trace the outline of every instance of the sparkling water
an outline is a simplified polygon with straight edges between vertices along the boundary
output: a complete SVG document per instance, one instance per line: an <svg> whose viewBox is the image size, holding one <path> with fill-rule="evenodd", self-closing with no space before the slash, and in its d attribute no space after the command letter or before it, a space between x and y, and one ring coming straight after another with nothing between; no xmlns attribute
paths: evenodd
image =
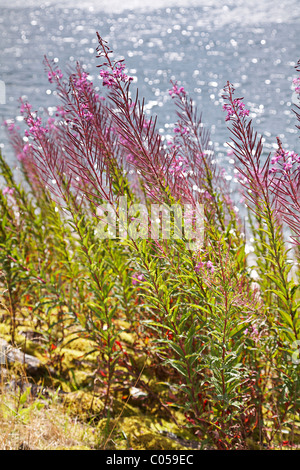
<svg viewBox="0 0 300 470"><path fill-rule="evenodd" d="M235 85L237 97L243 97L258 132L264 134L266 153L276 148L276 136L280 137L285 148L299 152L299 140L295 126L296 120L292 110L294 97L292 79L297 76L294 66L300 57L300 0L231 0L226 2L217 0L204 1L196 0L130 0L125 2L120 0L100 1L87 0L74 5L74 1L50 1L43 3L32 0L0 0L0 35L1 39L0 62L0 85L5 86L5 99L0 102L0 121L16 117L22 127L18 100L19 96L26 96L36 110L48 109L51 114L58 102L44 72L43 59L44 54L56 61L63 70L74 66L76 61L80 61L93 78L95 85L102 89L95 51L97 46L96 31L108 42L116 57L125 59L129 73L136 78L132 88L138 87L140 96L145 96L147 112L158 116L158 127L164 136L172 135L176 115L172 100L169 95L170 80L177 80L190 94L202 115L204 124L210 128L217 157L228 170L232 161L225 150L230 134L226 126L221 96L223 87L228 80ZM13 157L3 129L0 129L1 150L13 162Z"/></svg>

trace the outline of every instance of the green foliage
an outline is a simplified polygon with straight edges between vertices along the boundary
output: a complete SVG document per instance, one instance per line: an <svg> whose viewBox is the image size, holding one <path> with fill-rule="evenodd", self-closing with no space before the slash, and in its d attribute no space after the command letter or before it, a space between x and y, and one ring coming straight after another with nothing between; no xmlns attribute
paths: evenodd
<svg viewBox="0 0 300 470"><path fill-rule="evenodd" d="M51 134L40 128L32 140L32 154L25 163L20 161L23 183L17 184L12 170L0 154L0 173L9 191L0 191L0 286L13 344L18 326L22 323L34 325L34 332L42 337L41 346L47 365L54 368L78 395L81 384L89 382L79 379L74 364L90 360L90 387L101 392L97 414L103 418L105 438L111 438L111 424L118 425L117 416L112 416L114 402L125 399L123 411L129 401L137 400L142 409L147 398L149 407L159 411L176 423L176 411L184 412L185 420L182 425L208 445L218 449L262 448L266 444L270 448L286 434L292 445L299 422L300 381L299 376L300 324L299 271L292 272L293 253L288 247L284 235L285 227L275 208L274 197L268 178L268 160L261 170L261 140L257 143L250 123L245 123L228 84L229 98L236 114L233 129L236 156L241 163L249 205L250 235L253 239L254 265L250 266L246 253L246 241L239 218L232 206L225 182L216 172L195 111L185 92L176 94L180 126L189 130L176 137L176 143L194 170L195 181L186 179L182 172L172 179L168 171L176 156L166 152L152 122L146 122L142 103L131 101L129 93L130 80L115 79L118 62L111 62L108 49L99 36L99 42L113 83L110 99L117 108L115 115L110 108L104 108L78 69L82 84L76 92L73 77L65 88L50 65L51 73L68 108L66 114L76 122L76 133L64 123ZM159 201L166 207L200 201L204 209L204 238L202 246L192 251L185 233L182 238L151 239L133 236L130 230L127 238L101 237L109 228L99 229L98 207L107 202L115 202L120 195L127 197L127 211L132 210L136 220L139 210L133 205L145 200L146 219L151 221L151 203ZM122 163L130 150L136 165L136 181L130 181L124 175ZM17 409L9 406L8 411L26 420L26 392L18 397ZM73 362L66 355L71 342L87 341ZM169 236L176 227L174 213L170 218ZM191 189L186 186L197 181L195 200ZM64 152L62 162L57 155L62 147ZM91 123L84 116L88 106ZM143 228L140 222L138 234L144 236ZM45 186L44 181L51 179L52 187ZM28 122L33 119L28 106ZM93 394L90 407L96 406ZM115 214L120 221L120 207Z"/></svg>
<svg viewBox="0 0 300 470"><path fill-rule="evenodd" d="M64 373L64 349L78 337L88 338L90 346L83 354L83 358L96 353L95 376L101 377L104 396L102 414L109 416L112 396L122 380L135 380L140 370L135 358L139 351L162 371L168 371L169 378L165 381L164 393L173 397L168 409L171 414L173 406L186 414L186 426L220 449L247 447L250 438L271 444L283 427L293 433L299 402L298 366L289 359L296 352L292 345L299 335L298 285L288 278L291 266L287 262L288 254L272 213L260 213L252 223L257 261L255 268L259 276L259 292L253 287L245 254L245 242L239 231L230 229L237 224L234 218L220 233L220 225L216 230L213 220L206 220L210 235L199 252L190 252L184 240L118 240L97 238L97 219L92 214L90 206L76 205L76 200L68 199L67 212L49 199L46 192L40 192L39 197L32 191L26 191L15 183L12 173L2 158L2 177L15 189L12 200L1 194L1 270L4 300L10 313L12 339L16 325L28 316L44 339L44 353L48 363ZM28 398L23 394L19 401L18 415L24 420L22 402ZM125 343L122 333L137 335L135 340ZM133 283L135 272L142 274L142 280ZM266 422L275 421L271 432L266 430ZM157 396L156 400L162 405L166 398ZM149 393L145 382L141 379L141 385ZM73 381L71 369L68 378Z"/></svg>

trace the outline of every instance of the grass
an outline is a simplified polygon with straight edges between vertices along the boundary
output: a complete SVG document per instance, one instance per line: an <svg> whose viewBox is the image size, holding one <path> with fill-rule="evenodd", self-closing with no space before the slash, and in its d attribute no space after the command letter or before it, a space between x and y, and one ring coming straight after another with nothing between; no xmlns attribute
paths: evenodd
<svg viewBox="0 0 300 470"><path fill-rule="evenodd" d="M24 392L16 382L16 375L6 369L1 369L1 379L0 394L1 398L0 421L1 430L0 437L0 450L47 450L70 449L92 449L97 447L97 429L89 424L74 418L65 406L57 400L55 393L53 397L43 397L42 392L39 397L35 397L28 393L25 400ZM18 375L18 382L30 388L27 378L24 376Z"/></svg>
<svg viewBox="0 0 300 470"><path fill-rule="evenodd" d="M91 348L88 339L84 340L71 333L69 340L73 339L68 348L61 346L59 352L62 357L61 367L54 369L47 366L47 358L43 356L40 341L25 340L24 332L32 331L27 321L26 325L19 324L15 336L15 345L20 349L41 359L45 366L44 373L40 376L30 376L26 369L26 365L21 363L5 363L0 368L0 450L65 450L80 449L84 450L111 449L121 450L128 449L182 449L201 446L199 440L181 426L174 423L152 403L148 407L142 399L132 397L130 394L126 397L119 394L114 400L110 418L103 418L103 397L94 378L95 357L86 361L78 359ZM8 322L2 322L0 330L0 337L10 341ZM185 421L184 415L177 411L175 415L180 423ZM76 362L76 372L70 373ZM133 338L129 335L125 338L130 342ZM143 375L143 380L149 381L149 377ZM138 391L138 379L135 384Z"/></svg>

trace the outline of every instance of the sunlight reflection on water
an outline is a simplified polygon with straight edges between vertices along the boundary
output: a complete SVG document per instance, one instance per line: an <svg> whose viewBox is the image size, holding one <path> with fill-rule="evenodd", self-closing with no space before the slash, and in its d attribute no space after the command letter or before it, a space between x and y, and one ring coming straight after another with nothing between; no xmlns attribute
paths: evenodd
<svg viewBox="0 0 300 470"><path fill-rule="evenodd" d="M25 94L36 109L53 107L57 104L43 71L43 54L56 59L63 69L79 60L92 75L95 83L100 87L97 76L95 49L97 45L95 32L98 31L108 41L116 56L125 58L127 66L134 77L141 96L146 96L146 111L158 115L158 127L165 135L172 134L172 124L176 119L174 108L169 96L170 79L177 80L186 87L202 112L204 122L211 130L218 159L222 158L226 167L230 166L230 156L226 155L224 144L229 138L222 109L222 88L229 79L235 86L237 95L244 96L258 131L264 131L266 151L272 150L278 134L284 145L297 151L298 140L292 108L292 78L296 75L293 67L299 57L299 10L298 1L254 1L248 2L211 0L207 2L196 1L149 0L143 2L143 10L137 6L142 4L134 0L125 3L118 0L108 2L86 1L74 9L70 1L54 1L42 3L31 0L25 3L18 0L13 3L3 0L0 24L1 49L0 56L0 79L6 83L6 105L0 105L0 121L18 116L18 97ZM0 138L5 155L12 156L2 129Z"/></svg>

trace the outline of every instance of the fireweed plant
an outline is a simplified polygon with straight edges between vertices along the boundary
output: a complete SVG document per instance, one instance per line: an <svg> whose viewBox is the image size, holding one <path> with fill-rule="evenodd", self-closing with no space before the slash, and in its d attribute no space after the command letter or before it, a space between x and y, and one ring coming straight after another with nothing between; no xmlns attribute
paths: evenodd
<svg viewBox="0 0 300 470"><path fill-rule="evenodd" d="M255 132L242 98L235 98L233 86L229 82L224 89L224 105L241 189L249 210L250 228L254 241L255 267L247 259L245 233L230 196L230 189L221 169L217 167L210 137L192 100L182 86L172 82L169 94L175 105L177 114L173 140L165 141L156 129L156 119L146 117L143 100L132 89L133 79L128 75L123 60L115 60L106 42L98 35L97 55L103 88L103 97L80 65L67 76L45 57L45 64L49 82L54 85L60 101L55 114L42 119L29 103L21 100L21 112L27 127L24 138L13 122L6 124L22 175L22 183L17 183L10 168L1 156L0 167L5 187L0 193L1 226L0 233L1 282L13 340L17 322L32 321L44 339L44 350L49 362L71 379L73 371L64 371L60 345L73 340L73 331L90 339L99 360L94 376L101 385L104 401L104 416L110 416L115 395L124 389L124 384L140 385L163 413L176 422L176 410L183 411L186 421L182 425L189 427L203 444L220 449L252 448L256 446L293 445L299 438L299 295L298 291L299 229L299 156L294 152L285 152L279 139L276 155L264 157L262 141ZM195 214L200 205L202 210L203 235L201 243L190 245L187 233L175 220L182 210L195 237ZM294 244L288 246L287 229L294 235ZM124 333L133 335L132 343L124 342ZM299 93L299 78L295 78L295 92ZM299 121L299 109L296 105L295 113ZM152 207L157 209L154 221Z"/></svg>

